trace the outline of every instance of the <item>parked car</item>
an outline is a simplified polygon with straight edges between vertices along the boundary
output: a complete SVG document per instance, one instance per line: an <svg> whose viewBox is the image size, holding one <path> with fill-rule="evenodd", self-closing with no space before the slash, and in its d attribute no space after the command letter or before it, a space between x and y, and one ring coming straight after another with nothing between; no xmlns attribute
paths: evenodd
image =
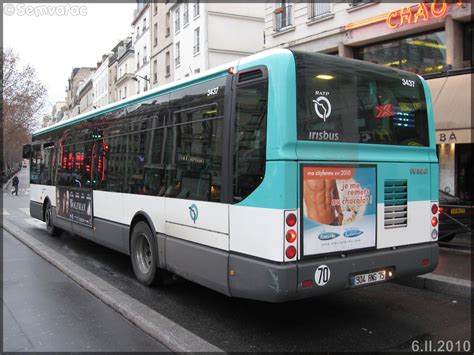
<svg viewBox="0 0 474 355"><path fill-rule="evenodd" d="M473 209L472 202L464 200L440 190L439 193L439 241L451 241L457 234L472 231L473 223Z"/></svg>

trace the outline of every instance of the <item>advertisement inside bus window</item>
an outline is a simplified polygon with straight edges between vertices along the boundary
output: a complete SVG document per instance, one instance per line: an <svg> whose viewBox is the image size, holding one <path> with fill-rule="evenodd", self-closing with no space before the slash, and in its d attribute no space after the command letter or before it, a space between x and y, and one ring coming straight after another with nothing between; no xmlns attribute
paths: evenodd
<svg viewBox="0 0 474 355"><path fill-rule="evenodd" d="M372 166L304 166L302 171L303 177L302 181L303 215L303 243L304 255L310 255L330 253L357 249L374 247L376 240L376 168Z"/></svg>

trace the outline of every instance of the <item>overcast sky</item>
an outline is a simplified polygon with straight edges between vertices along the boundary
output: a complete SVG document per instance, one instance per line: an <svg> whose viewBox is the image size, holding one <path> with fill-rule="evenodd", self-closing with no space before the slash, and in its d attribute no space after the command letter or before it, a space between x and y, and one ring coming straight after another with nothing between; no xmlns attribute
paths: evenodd
<svg viewBox="0 0 474 355"><path fill-rule="evenodd" d="M73 67L95 67L103 54L109 52L119 40L127 37L132 33L131 23L133 16L133 11L136 7L136 3L104 4L20 4L3 4L4 35L3 39L5 47L11 47L19 55L22 64L31 64L36 68L39 78L47 88L50 104L63 100L66 96L65 88Z"/></svg>

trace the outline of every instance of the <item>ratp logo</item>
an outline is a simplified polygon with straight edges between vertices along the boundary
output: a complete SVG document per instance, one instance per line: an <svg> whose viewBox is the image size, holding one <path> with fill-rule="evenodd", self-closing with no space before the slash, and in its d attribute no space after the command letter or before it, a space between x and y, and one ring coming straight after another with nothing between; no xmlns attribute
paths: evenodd
<svg viewBox="0 0 474 355"><path fill-rule="evenodd" d="M322 95L311 101L315 102L314 103L314 108L316 113L319 118L323 119L324 123L328 119L331 114L332 110L332 106L329 100L326 96L328 96L330 92L322 92L317 90L315 93L317 95Z"/></svg>
<svg viewBox="0 0 474 355"><path fill-rule="evenodd" d="M190 219L191 218L194 224L195 224L198 217L198 207L194 204L193 204L187 208L189 208Z"/></svg>

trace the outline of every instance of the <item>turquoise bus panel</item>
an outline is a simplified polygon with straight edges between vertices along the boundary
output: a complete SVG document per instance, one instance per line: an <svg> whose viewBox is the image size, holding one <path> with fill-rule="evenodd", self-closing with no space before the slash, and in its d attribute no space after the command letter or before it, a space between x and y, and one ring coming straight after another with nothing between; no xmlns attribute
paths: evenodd
<svg viewBox="0 0 474 355"><path fill-rule="evenodd" d="M336 161L387 162L436 162L436 153L434 149L430 147L419 147L386 145L377 145L350 143L315 141L298 141L297 154L299 160Z"/></svg>
<svg viewBox="0 0 474 355"><path fill-rule="evenodd" d="M296 160L296 77L294 55L289 51L283 50L270 56L262 57L252 61L245 61L238 66L238 71L260 65L264 65L268 68L269 86L268 96L267 131L267 160Z"/></svg>
<svg viewBox="0 0 474 355"><path fill-rule="evenodd" d="M440 200L439 199L439 166L436 162L436 164L431 164L431 200L436 201Z"/></svg>
<svg viewBox="0 0 474 355"><path fill-rule="evenodd" d="M435 122L433 109L431 95L429 88L426 82L427 81L420 77L423 86L425 97L427 109L428 119L429 141L429 146L434 149L436 149L435 126ZM436 161L437 163L437 159L436 157Z"/></svg>
<svg viewBox="0 0 474 355"><path fill-rule="evenodd" d="M298 181L298 163L289 161L267 161L265 176L261 184L250 195L237 205L242 206L266 208L279 209L294 209L298 208L298 197L297 193Z"/></svg>

